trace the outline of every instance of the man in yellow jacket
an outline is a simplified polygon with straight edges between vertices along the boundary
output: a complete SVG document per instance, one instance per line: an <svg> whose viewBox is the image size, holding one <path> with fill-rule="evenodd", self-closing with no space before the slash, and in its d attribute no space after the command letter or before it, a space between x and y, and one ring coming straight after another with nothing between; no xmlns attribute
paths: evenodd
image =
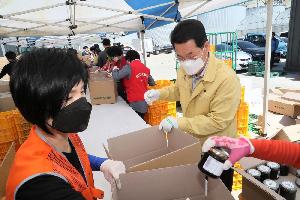
<svg viewBox="0 0 300 200"><path fill-rule="evenodd" d="M198 138L203 142L210 136L215 135L224 135L233 137L236 136L237 128L236 114L240 101L240 82L235 72L231 69L221 60L216 59L213 54L209 54L209 45L203 24L199 20L190 19L178 23L171 34L171 42L176 52L177 57L180 63L180 68L177 73L177 80L175 85L158 90L150 90L145 93L145 101L149 104L156 100L180 101L183 113L183 117L177 119L173 117L169 116L160 123L159 129L169 133L172 128L179 128L193 135ZM232 187L233 170L229 170L222 173L221 179L230 191Z"/></svg>

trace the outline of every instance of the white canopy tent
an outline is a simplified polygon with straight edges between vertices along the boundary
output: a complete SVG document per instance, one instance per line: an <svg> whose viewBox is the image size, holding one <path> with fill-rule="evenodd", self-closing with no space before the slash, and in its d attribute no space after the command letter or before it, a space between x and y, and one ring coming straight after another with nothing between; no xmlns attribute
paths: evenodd
<svg viewBox="0 0 300 200"><path fill-rule="evenodd" d="M20 3L20 0L12 0L8 1L0 1L0 37L21 36L68 36L72 39L76 39L76 34L96 34L106 32L123 32L140 31L150 29L159 26L161 22L173 22L181 18L186 18L226 7L243 3L250 0L153 0L149 1L145 0L67 0L32 0ZM270 56L270 51L272 26L272 10L273 0L268 0L267 23L267 38L266 59L264 105L264 115L266 118L267 105ZM176 15L168 16L174 9ZM159 12L160 8L166 8ZM142 32L140 39L144 37Z"/></svg>

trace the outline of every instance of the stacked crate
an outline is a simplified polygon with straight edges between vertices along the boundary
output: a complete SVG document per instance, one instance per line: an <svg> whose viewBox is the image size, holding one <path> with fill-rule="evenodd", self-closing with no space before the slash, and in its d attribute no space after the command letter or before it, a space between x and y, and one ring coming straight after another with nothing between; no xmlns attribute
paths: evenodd
<svg viewBox="0 0 300 200"><path fill-rule="evenodd" d="M238 136L249 137L248 129L249 119L249 106L247 102L245 102L245 87L243 87L241 88L241 92L240 105L237 114L237 130ZM242 188L242 176L238 173L235 171L234 170L233 185L233 190L238 190ZM241 167L239 163L235 163L234 167L238 169L241 169Z"/></svg>
<svg viewBox="0 0 300 200"><path fill-rule="evenodd" d="M232 189L234 190L238 190L242 189L242 176L238 173L235 171L234 170L233 183ZM241 169L241 167L240 163L236 162L234 166L234 168L239 169Z"/></svg>
<svg viewBox="0 0 300 200"><path fill-rule="evenodd" d="M241 91L241 95L240 104L237 114L237 132L239 136L249 137L248 129L249 117L249 105L246 101L245 103L245 87L242 87Z"/></svg>
<svg viewBox="0 0 300 200"><path fill-rule="evenodd" d="M176 117L176 102L160 101L161 100L154 102L150 106L149 104L148 111L145 115L144 120L149 124L153 126L154 125L158 125L162 120L168 116L171 116ZM170 80L157 80L155 86L149 86L148 89L160 89L169 86L173 84Z"/></svg>
<svg viewBox="0 0 300 200"><path fill-rule="evenodd" d="M10 146L12 142L16 142L16 148L17 148L25 141L28 136L30 129L32 125L24 119L20 112L16 110L11 110L13 111L0 112L0 162L2 161Z"/></svg>

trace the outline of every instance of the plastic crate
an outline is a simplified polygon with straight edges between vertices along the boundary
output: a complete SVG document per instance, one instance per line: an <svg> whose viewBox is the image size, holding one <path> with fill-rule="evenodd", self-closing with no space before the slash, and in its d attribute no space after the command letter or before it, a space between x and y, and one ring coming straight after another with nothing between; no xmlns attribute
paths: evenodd
<svg viewBox="0 0 300 200"><path fill-rule="evenodd" d="M245 101L245 86L242 86L241 89L241 94L240 101L243 102Z"/></svg>
<svg viewBox="0 0 300 200"><path fill-rule="evenodd" d="M167 115L170 116L176 117L176 113L177 115L176 110L176 102L168 102L168 109L167 107L168 110Z"/></svg>
<svg viewBox="0 0 300 200"><path fill-rule="evenodd" d="M14 123L13 116L10 112L1 112L0 115L0 143L10 142L15 140L18 138L15 127Z"/></svg>
<svg viewBox="0 0 300 200"><path fill-rule="evenodd" d="M238 190L242 189L242 176L238 173L235 171L234 170L233 180L233 184L232 189L234 190ZM241 164L237 162L237 163L234 164L234 168L241 169L242 169L240 165Z"/></svg>
<svg viewBox="0 0 300 200"><path fill-rule="evenodd" d="M0 163L1 163L5 156L7 152L13 141L9 141L11 142L6 142L0 143Z"/></svg>
<svg viewBox="0 0 300 200"><path fill-rule="evenodd" d="M164 118L168 116L168 102L166 101L157 101L148 107L148 111L145 116L144 119L148 124L153 125L158 125Z"/></svg>
<svg viewBox="0 0 300 200"><path fill-rule="evenodd" d="M24 119L24 118L19 111L14 111L13 114L14 117L13 117L19 142L21 145L28 137L29 133L32 126L33 125Z"/></svg>

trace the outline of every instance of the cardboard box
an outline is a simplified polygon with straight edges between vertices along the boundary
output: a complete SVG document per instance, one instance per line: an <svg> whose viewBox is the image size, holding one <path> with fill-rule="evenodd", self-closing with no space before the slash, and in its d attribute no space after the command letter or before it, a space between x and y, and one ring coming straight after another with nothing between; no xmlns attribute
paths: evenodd
<svg viewBox="0 0 300 200"><path fill-rule="evenodd" d="M5 196L6 184L8 178L10 167L12 166L15 155L15 143L12 143L0 166L0 199L4 197Z"/></svg>
<svg viewBox="0 0 300 200"><path fill-rule="evenodd" d="M0 93L0 112L2 112L12 110L16 108L15 104L14 103L13 99L10 93L8 92L4 92L6 93Z"/></svg>
<svg viewBox="0 0 300 200"><path fill-rule="evenodd" d="M279 87L275 87L276 90L281 92L283 94L289 92L300 93L300 89L298 88L289 88Z"/></svg>
<svg viewBox="0 0 300 200"><path fill-rule="evenodd" d="M291 101L283 98L279 96L270 96L268 106L268 110L272 112L281 114L289 116L295 118L299 115L300 115L300 102L295 101Z"/></svg>
<svg viewBox="0 0 300 200"><path fill-rule="evenodd" d="M90 73L89 86L90 95L91 103L95 105L96 104L109 104L116 103L117 99L117 88L114 79L105 72L99 72L97 73Z"/></svg>
<svg viewBox="0 0 300 200"><path fill-rule="evenodd" d="M6 92L10 92L9 81L0 81L0 93Z"/></svg>
<svg viewBox="0 0 300 200"><path fill-rule="evenodd" d="M268 118L267 127L267 134L266 138L268 138L270 139L274 137L281 131L281 129L287 126L294 125L297 123L295 119L288 116L272 113L268 113L267 120ZM259 115L257 125L263 128L261 129L264 130L264 120L262 115Z"/></svg>
<svg viewBox="0 0 300 200"><path fill-rule="evenodd" d="M294 125L285 127L281 130L279 132L273 139L276 140L283 140L287 141L296 142L300 141L300 124L296 124L298 125Z"/></svg>
<svg viewBox="0 0 300 200"><path fill-rule="evenodd" d="M254 168L261 164L264 164L266 161L248 157L249 158L243 158L240 162L241 165L244 170L236 169L235 170L243 176L242 183L243 183L242 188L243 199L248 200L285 200L285 198L284 198L277 193L267 187L262 183L247 173L246 172L247 169ZM294 182L296 178L295 175L296 170L291 168L290 171L293 173L291 173L287 176L280 176L280 178L275 181L279 183L285 180ZM298 188L297 194L296 196L296 200L300 200L300 192L299 194L300 189Z"/></svg>
<svg viewBox="0 0 300 200"><path fill-rule="evenodd" d="M119 136L114 138L108 139L108 148L106 151L109 157L115 160L123 161L127 172L140 171L181 165L198 163L201 157L201 144L199 140L190 135L185 133L178 129L174 129L168 134L169 146L167 147L165 135L162 131L158 130L158 126L154 126L142 130Z"/></svg>
<svg viewBox="0 0 300 200"><path fill-rule="evenodd" d="M113 189L113 200L185 200L189 198L191 200L234 200L230 193L224 185L219 179L213 179L209 178L208 183L208 196L205 198L204 191L204 175L199 170L196 165L184 165L180 166L135 172L120 175L120 179L122 186L121 190Z"/></svg>

